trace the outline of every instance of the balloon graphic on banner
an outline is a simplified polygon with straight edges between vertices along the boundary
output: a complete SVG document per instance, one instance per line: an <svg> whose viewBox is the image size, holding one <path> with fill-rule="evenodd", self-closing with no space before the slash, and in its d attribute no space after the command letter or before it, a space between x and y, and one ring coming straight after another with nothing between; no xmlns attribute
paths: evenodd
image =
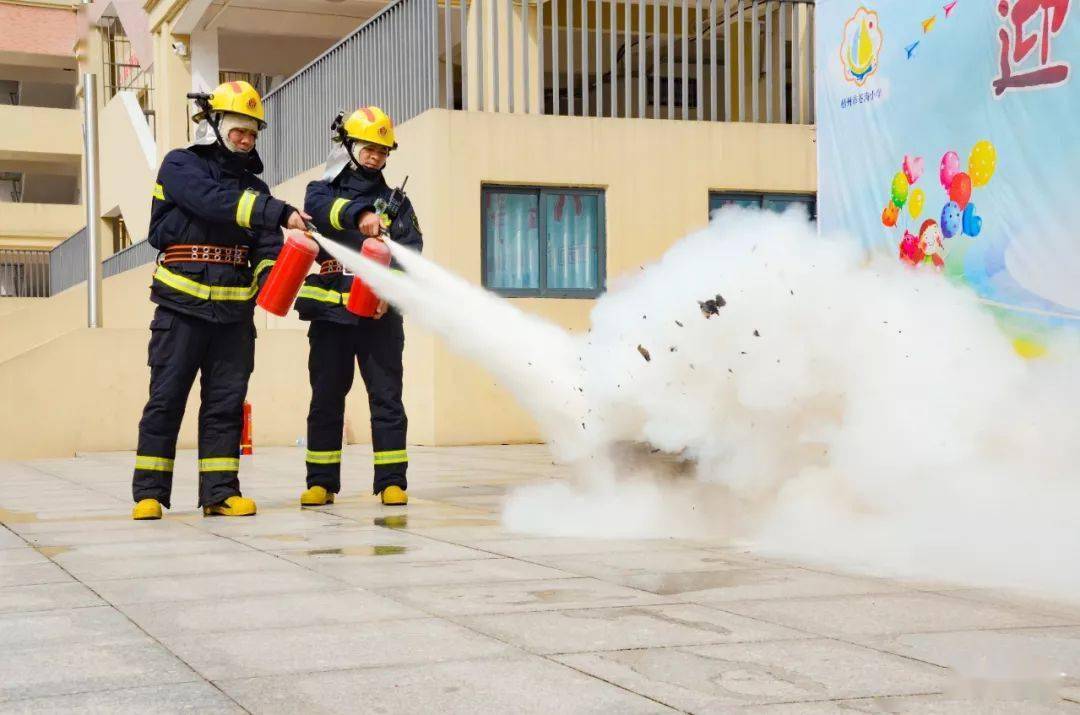
<svg viewBox="0 0 1080 715"><path fill-rule="evenodd" d="M960 208L955 201L950 201L944 205L941 216L940 226L942 233L945 238L950 238L962 232L962 216Z"/></svg>
<svg viewBox="0 0 1080 715"><path fill-rule="evenodd" d="M940 167L939 176L942 186L948 191L953 179L960 170L960 164L959 155L954 151L949 151L944 154L941 160Z"/></svg>
<svg viewBox="0 0 1080 715"><path fill-rule="evenodd" d="M962 210L967 206L971 193L971 179L967 173L959 172L954 176L949 188L949 196L958 206Z"/></svg>
<svg viewBox="0 0 1080 715"><path fill-rule="evenodd" d="M985 186L990 180L996 168L996 150L993 144L985 139L976 143L971 152L968 165L972 183L976 187Z"/></svg>
<svg viewBox="0 0 1080 715"><path fill-rule="evenodd" d="M912 157L905 154L902 165L902 170L909 183L913 185L919 180L923 172L924 166L924 162L922 157Z"/></svg>
<svg viewBox="0 0 1080 715"><path fill-rule="evenodd" d="M968 203L963 213L962 222L962 227L963 233L973 238L979 235L982 227L982 218L975 214L975 207L974 203Z"/></svg>
<svg viewBox="0 0 1080 715"><path fill-rule="evenodd" d="M891 190L892 203L898 208L902 208L906 202L908 197L909 189L908 179L903 172L898 172L893 178Z"/></svg>
<svg viewBox="0 0 1080 715"><path fill-rule="evenodd" d="M898 218L899 210L895 204L891 204L885 208L882 214L882 223L887 227L891 227L895 226Z"/></svg>
<svg viewBox="0 0 1080 715"><path fill-rule="evenodd" d="M920 188L916 188L910 194L907 205L910 216L914 219L918 219L922 212L925 201L925 192Z"/></svg>

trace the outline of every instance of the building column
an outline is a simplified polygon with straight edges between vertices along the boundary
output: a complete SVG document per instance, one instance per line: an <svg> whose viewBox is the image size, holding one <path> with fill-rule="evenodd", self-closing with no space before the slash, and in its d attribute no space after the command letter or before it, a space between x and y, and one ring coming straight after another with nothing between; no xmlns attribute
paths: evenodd
<svg viewBox="0 0 1080 715"><path fill-rule="evenodd" d="M811 16L814 6L803 3L796 3L793 7L793 75L792 79L793 93L793 100L792 114L794 123L812 123L813 99L812 75L814 71L811 54L812 50L813 35Z"/></svg>
<svg viewBox="0 0 1080 715"><path fill-rule="evenodd" d="M154 61L153 65L156 142L160 159L171 149L187 144L190 139L189 101L185 95L191 91L193 82L191 62L191 36L172 34L172 21L163 21L153 33ZM183 43L185 48L184 57L174 49L173 43Z"/></svg>
<svg viewBox="0 0 1080 715"><path fill-rule="evenodd" d="M104 107L108 100L105 91L106 79L105 74L108 70L104 62L104 38L100 26L88 23L86 32L78 39L75 50L78 61L78 70L80 81L77 86L76 93L78 98L77 107L81 116L84 111L84 98L81 91L82 83L81 78L88 73L96 74L98 115L99 119L99 135L101 130L100 120ZM100 238L100 254L103 259L113 254L112 247L111 232L105 219L98 216L98 234ZM82 156L78 182L79 204L85 206L85 192L84 179L86 172L86 157ZM99 155L99 167L102 160ZM84 7L79 12L86 12Z"/></svg>
<svg viewBox="0 0 1080 715"><path fill-rule="evenodd" d="M211 91L218 86L220 74L219 69L219 46L217 29L212 28L207 30L195 30L191 35L191 91L207 92Z"/></svg>
<svg viewBox="0 0 1080 715"><path fill-rule="evenodd" d="M467 18L467 51L466 66L467 83L464 106L471 111L489 111L510 112L511 87L513 88L513 113L542 113L542 90L538 66L539 62L537 16L537 0L473 0L469 4ZM528 93L526 94L526 62L528 66ZM522 41L522 23L525 24L525 42Z"/></svg>

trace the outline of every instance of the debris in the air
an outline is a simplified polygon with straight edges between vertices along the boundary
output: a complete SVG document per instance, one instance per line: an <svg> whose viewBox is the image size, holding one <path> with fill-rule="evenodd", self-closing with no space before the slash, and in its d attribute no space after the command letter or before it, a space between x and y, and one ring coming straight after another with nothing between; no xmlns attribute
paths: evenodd
<svg viewBox="0 0 1080 715"><path fill-rule="evenodd" d="M651 361L651 356L649 352L646 348L639 344L637 347L638 351L647 362Z"/></svg>
<svg viewBox="0 0 1080 715"><path fill-rule="evenodd" d="M677 346L671 346L668 351L672 353L677 352Z"/></svg>
<svg viewBox="0 0 1080 715"><path fill-rule="evenodd" d="M642 319L647 319L647 315L643 314Z"/></svg>
<svg viewBox="0 0 1080 715"><path fill-rule="evenodd" d="M725 299L718 293L715 298L704 301L699 301L699 306L703 314L707 319L714 315L718 315L719 309L726 305Z"/></svg>
<svg viewBox="0 0 1080 715"><path fill-rule="evenodd" d="M760 337L760 335L759 331L755 329L753 333L754 337Z"/></svg>
<svg viewBox="0 0 1080 715"><path fill-rule="evenodd" d="M679 328L684 327L682 323L680 321L676 320L677 321L674 321Z"/></svg>

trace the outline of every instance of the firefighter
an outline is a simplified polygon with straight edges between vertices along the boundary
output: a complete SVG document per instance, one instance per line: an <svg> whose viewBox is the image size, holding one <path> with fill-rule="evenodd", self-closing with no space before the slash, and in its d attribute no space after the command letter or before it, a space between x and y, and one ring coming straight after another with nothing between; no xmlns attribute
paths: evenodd
<svg viewBox="0 0 1080 715"><path fill-rule="evenodd" d="M402 400L403 317L381 301L373 318L362 318L345 309L352 277L343 273L342 266L327 253L319 253L320 274L309 276L295 303L301 319L309 321L309 372L312 394L307 426L306 489L301 496L302 507L330 504L339 490L345 400L354 380L353 360L357 363L368 394L374 461L373 491L387 505L407 504L406 416ZM366 237L379 237L384 230L395 241L420 252L423 240L413 206L405 197L396 216L387 215L391 191L382 174L390 152L397 148L392 121L380 108L371 106L358 109L343 121L340 114L332 126L332 139L337 145L328 158L323 178L308 184L304 207L321 233L359 251Z"/></svg>
<svg viewBox="0 0 1080 715"><path fill-rule="evenodd" d="M205 515L243 516L256 514L255 501L241 495L238 477L242 411L254 359L254 299L282 244L281 227L304 229L306 214L271 196L267 185L256 176L264 168L255 147L258 132L266 126L261 98L249 83L225 82L210 95L194 95L201 109L193 118L199 125L193 145L170 151L162 162L154 191L148 241L160 251L151 286L151 301L158 305L150 325L149 364L151 369L150 394L141 418L133 483L134 519L160 519L163 507L169 508L176 443L186 402L196 374L201 372L201 403L199 415L199 503Z"/></svg>

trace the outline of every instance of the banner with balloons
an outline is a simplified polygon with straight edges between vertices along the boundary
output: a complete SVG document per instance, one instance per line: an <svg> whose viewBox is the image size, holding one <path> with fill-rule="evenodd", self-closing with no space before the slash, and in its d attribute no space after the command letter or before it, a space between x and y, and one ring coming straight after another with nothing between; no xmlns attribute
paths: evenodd
<svg viewBox="0 0 1080 715"><path fill-rule="evenodd" d="M933 271L972 287L985 302L1000 311L1042 324L1080 324L1080 219L1072 218L1080 206L1080 76L1080 17L1069 16L1070 0L937 0L818 0L815 13L816 101L819 177L818 220L821 231L854 235L868 250L889 252L914 270Z"/></svg>

